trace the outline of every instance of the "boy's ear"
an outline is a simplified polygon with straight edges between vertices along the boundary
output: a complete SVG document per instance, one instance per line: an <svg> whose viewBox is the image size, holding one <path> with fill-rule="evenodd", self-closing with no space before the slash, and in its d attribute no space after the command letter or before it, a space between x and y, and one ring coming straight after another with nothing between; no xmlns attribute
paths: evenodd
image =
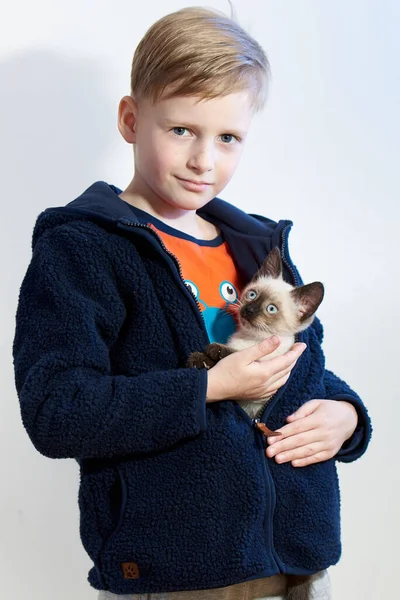
<svg viewBox="0 0 400 600"><path fill-rule="evenodd" d="M132 144L136 143L136 135L135 130L138 107L136 101L130 96L124 96L119 103L118 114L118 128L125 141Z"/></svg>

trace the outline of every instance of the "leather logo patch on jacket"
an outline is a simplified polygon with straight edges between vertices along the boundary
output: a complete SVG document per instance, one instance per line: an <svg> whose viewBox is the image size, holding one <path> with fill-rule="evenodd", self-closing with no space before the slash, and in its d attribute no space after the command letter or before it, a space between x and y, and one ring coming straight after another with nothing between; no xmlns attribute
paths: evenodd
<svg viewBox="0 0 400 600"><path fill-rule="evenodd" d="M129 562L123 562L125 563L121 563L122 568L124 577L126 579L138 579L140 576L139 571L139 567L137 563Z"/></svg>

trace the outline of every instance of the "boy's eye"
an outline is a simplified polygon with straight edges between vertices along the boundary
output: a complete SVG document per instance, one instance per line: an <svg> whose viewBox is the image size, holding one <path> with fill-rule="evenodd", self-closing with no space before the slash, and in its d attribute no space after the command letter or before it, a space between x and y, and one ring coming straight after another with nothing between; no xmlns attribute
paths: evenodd
<svg viewBox="0 0 400 600"><path fill-rule="evenodd" d="M220 136L223 143L229 145L233 145L234 142L238 142L241 140L232 134L223 134ZM174 127L172 130L176 135L182 137L189 131L187 128L183 127Z"/></svg>
<svg viewBox="0 0 400 600"><path fill-rule="evenodd" d="M173 127L173 131L176 135L180 136L183 136L184 132L188 130L187 129L183 127L175 127L174 129Z"/></svg>
<svg viewBox="0 0 400 600"><path fill-rule="evenodd" d="M249 290L246 295L249 300L254 300L257 296L257 292L254 290Z"/></svg>
<svg viewBox="0 0 400 600"><path fill-rule="evenodd" d="M269 314L276 314L278 312L278 308L274 305L273 304L269 304L266 308L266 309Z"/></svg>
<svg viewBox="0 0 400 600"><path fill-rule="evenodd" d="M229 145L232 141L233 140L238 141L238 139L232 134L224 134L220 136L223 142L228 144Z"/></svg>

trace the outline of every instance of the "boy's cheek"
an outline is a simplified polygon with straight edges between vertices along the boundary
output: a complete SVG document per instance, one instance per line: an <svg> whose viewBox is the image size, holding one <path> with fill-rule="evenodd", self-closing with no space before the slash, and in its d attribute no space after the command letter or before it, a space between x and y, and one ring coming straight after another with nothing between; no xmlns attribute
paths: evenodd
<svg viewBox="0 0 400 600"><path fill-rule="evenodd" d="M232 178L236 170L237 164L232 167L229 170L225 168L225 170L220 169L216 169L216 187L214 190L216 196L228 185Z"/></svg>

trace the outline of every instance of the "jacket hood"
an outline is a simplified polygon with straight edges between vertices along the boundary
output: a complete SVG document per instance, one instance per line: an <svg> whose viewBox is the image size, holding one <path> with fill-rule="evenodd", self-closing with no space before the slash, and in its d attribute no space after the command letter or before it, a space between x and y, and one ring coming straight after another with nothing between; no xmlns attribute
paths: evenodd
<svg viewBox="0 0 400 600"><path fill-rule="evenodd" d="M62 207L51 207L39 214L34 228L32 240L32 247L34 247L38 239L47 230L67 222L84 218L103 226L109 224L116 226L118 222L131 222L135 218L134 209L126 202L119 197L122 190L103 181L98 181L93 184L74 200ZM224 226L224 231L229 230L231 234L252 238L254 243L254 238L276 237L278 225L292 225L292 221L280 221L279 224L272 220L261 216L248 214L225 201L216 197L196 212L219 227ZM279 244L279 239L275 239L274 244Z"/></svg>

